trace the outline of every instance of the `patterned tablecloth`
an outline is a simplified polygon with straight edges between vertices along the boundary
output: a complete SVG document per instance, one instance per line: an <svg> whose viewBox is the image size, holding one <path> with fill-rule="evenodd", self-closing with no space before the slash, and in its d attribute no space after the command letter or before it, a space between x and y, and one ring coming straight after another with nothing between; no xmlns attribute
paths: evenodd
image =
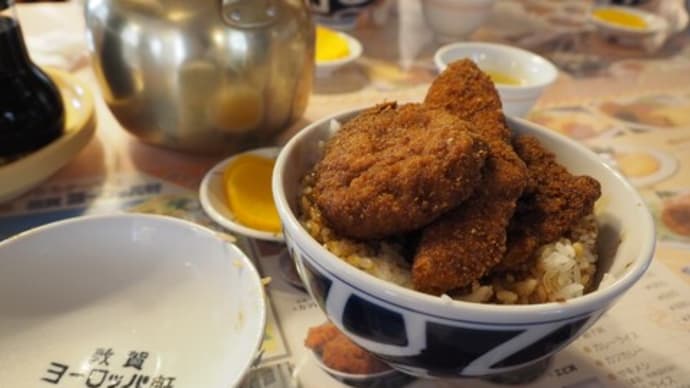
<svg viewBox="0 0 690 388"><path fill-rule="evenodd" d="M650 272L595 327L553 359L548 371L532 386L597 387L609 386L658 387L690 386L690 271L690 36L685 30L667 38L659 48L624 47L602 36L588 24L584 1L499 1L488 22L472 35L472 39L515 44L540 53L555 62L561 71L557 82L547 90L527 118L583 142L622 172L643 195L657 222L658 249ZM96 135L88 146L54 176L30 192L10 202L0 204L0 240L28 228L68 217L124 211L137 211L170 214L220 229L200 209L196 192L202 176L220 158L184 155L142 144L123 130L104 104L86 56L69 62L71 72L90 86L95 98L98 121ZM371 105L385 100L419 101L436 73L431 57L439 46L421 17L417 0L392 4L385 14L364 13L352 34L364 43L364 55L353 64L340 69L328 78L316 79L307 111L299 122L286 130L277 143L283 142L305 124L338 111ZM308 387L335 386L339 384L320 369L303 344L307 329L326 319L306 294L291 285L282 246L237 237L239 245L253 258L263 274L274 279L267 288L271 303L262 364L247 378L247 387L301 386ZM83 35L84 26L79 2L20 5L19 10L26 36L33 39L57 33L77 39ZM494 386L488 382L475 380L433 381L411 380L408 386ZM85 44L77 54L85 55Z"/></svg>

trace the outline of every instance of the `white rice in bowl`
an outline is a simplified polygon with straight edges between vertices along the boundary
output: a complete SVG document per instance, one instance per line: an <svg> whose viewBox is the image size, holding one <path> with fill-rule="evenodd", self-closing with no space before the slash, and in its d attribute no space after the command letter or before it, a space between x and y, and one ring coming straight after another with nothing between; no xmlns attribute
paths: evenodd
<svg viewBox="0 0 690 388"><path fill-rule="evenodd" d="M441 296L445 301L453 299L481 303L516 304L530 304L561 301L580 296L593 289L597 259L596 246L598 227L594 214L583 218L573 230L559 240L541 247L525 270L510 272L497 272L476 281L468 288ZM328 226L311 196L314 176L310 174L304 179L301 200L301 222L308 232L329 251L351 265L374 276L412 289L411 264L405 257L405 247L400 241L390 240L360 241L340 236Z"/></svg>

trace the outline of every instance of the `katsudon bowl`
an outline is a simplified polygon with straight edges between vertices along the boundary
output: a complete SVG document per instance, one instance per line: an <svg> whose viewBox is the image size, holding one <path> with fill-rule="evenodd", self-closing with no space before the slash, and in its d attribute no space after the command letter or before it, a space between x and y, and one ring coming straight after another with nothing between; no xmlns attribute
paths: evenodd
<svg viewBox="0 0 690 388"><path fill-rule="evenodd" d="M400 371L422 377L496 377L527 370L534 365L546 365L549 357L565 347L589 328L621 297L639 280L651 262L655 243L653 221L642 199L630 184L596 155L581 145L553 131L518 118L507 117L507 122L514 132L535 135L573 174L587 174L597 179L602 185L602 196L597 203L596 216L600 228L597 249L599 256L596 289L582 296L559 302L525 305L502 305L465 302L426 294L380 279L354 267L334 255L312 237L300 222L299 200L303 178L321 157L323 145L339 127L334 122L344 123L361 111L356 110L335 115L309 125L294 136L282 149L276 162L272 183L274 198L282 224L286 243L302 279L311 295L330 320L353 341ZM605 273L606 282L600 282Z"/></svg>

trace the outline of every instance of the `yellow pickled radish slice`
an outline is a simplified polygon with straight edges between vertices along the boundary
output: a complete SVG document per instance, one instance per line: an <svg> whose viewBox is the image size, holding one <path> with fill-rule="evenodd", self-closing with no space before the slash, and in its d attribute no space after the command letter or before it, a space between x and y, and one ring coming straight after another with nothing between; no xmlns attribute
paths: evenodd
<svg viewBox="0 0 690 388"><path fill-rule="evenodd" d="M348 41L335 31L321 26L316 26L316 61L328 61L340 59L347 57L350 53L349 48Z"/></svg>
<svg viewBox="0 0 690 388"><path fill-rule="evenodd" d="M224 172L224 181L227 201L230 209L239 223L252 228L270 232L281 232L280 221L274 204L271 187L271 178L274 164L274 160L251 154L245 154L237 156L226 168Z"/></svg>
<svg viewBox="0 0 690 388"><path fill-rule="evenodd" d="M647 22L641 17L637 15L617 9L609 9L603 8L594 11L594 16L599 19L619 26L641 29L647 28Z"/></svg>

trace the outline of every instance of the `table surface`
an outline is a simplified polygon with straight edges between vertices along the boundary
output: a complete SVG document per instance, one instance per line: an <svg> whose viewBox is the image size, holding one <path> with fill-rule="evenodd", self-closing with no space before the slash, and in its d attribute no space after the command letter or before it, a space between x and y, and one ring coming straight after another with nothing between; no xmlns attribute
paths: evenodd
<svg viewBox="0 0 690 388"><path fill-rule="evenodd" d="M542 96L527 118L582 141L623 172L640 191L657 221L657 250L654 264L644 279L584 336L555 357L551 368L533 386L681 386L690 382L690 367L683 355L690 354L690 303L678 309L676 302L690 299L690 228L687 209L690 203L690 35L685 31L669 37L656 51L622 46L601 36L577 15L566 15L556 7L544 7L544 2L523 0L499 2L488 22L472 35L472 40L487 40L519 45L547 56L561 68L558 80ZM123 130L105 105L89 64L85 44L69 71L89 86L95 98L97 125L95 138L66 166L34 190L10 202L0 204L0 240L29 228L66 217L127 211L155 212L177 216L217 228L201 211L196 193L203 174L221 158L181 154L143 144ZM433 51L440 46L420 17L418 1L408 1L392 7L383 25L374 13L364 14L353 34L364 43L364 55L353 64L341 69L328 78L316 80L305 115L276 141L279 145L303 125L343 109L370 105L385 100L420 101L436 74L432 60ZM267 289L270 300L268 332L262 366L248 378L255 386L337 386L336 382L318 368L302 344L308 328L323 322L325 318L305 293L288 285L280 269L282 246L237 237L239 245L253 257L263 274L274 279ZM27 39L39 39L56 32L78 38L85 34L80 2L18 5L19 15ZM415 381L409 386L493 386L483 381ZM685 201L685 225L676 225L668 217L670 204ZM275 383L257 377L270 372Z"/></svg>

